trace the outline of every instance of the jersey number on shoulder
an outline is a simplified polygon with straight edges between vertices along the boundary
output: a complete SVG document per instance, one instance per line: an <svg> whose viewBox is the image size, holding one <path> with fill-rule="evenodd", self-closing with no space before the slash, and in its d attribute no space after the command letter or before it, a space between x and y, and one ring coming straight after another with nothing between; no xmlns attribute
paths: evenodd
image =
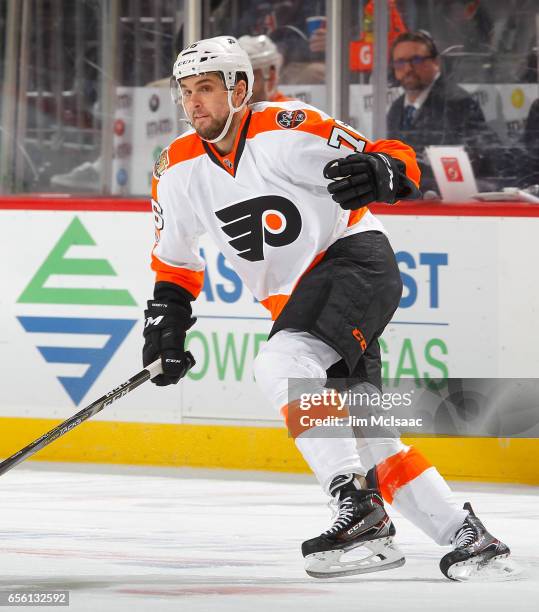
<svg viewBox="0 0 539 612"><path fill-rule="evenodd" d="M332 147L339 149L343 143L343 142L349 145L357 152L361 152L365 149L366 142L358 136L356 136L339 126L335 125L332 130L327 142Z"/></svg>
<svg viewBox="0 0 539 612"><path fill-rule="evenodd" d="M163 211L161 205L157 201L152 199L152 207L155 229L155 241L159 242L161 230L162 230L164 226Z"/></svg>

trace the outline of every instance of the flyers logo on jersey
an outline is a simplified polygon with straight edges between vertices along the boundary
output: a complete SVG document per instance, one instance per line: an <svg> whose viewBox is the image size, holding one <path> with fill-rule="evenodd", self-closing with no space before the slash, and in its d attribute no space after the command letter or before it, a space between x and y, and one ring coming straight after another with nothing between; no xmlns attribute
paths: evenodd
<svg viewBox="0 0 539 612"><path fill-rule="evenodd" d="M306 113L301 110L288 111L290 110L284 110L279 112L276 116L276 123L281 127L285 129L292 129L296 128L303 123L306 119Z"/></svg>
<svg viewBox="0 0 539 612"><path fill-rule="evenodd" d="M228 244L238 252L239 257L252 262L264 260L264 244L273 247L282 247L292 243L299 237L302 227L301 216L296 206L289 200L280 196L261 196L234 204L216 212L218 219L225 224L221 228L231 239Z"/></svg>

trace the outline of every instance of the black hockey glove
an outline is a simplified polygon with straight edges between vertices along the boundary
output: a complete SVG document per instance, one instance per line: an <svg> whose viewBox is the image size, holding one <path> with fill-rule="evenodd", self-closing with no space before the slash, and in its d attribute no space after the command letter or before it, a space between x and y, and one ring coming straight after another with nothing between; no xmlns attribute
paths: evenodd
<svg viewBox="0 0 539 612"><path fill-rule="evenodd" d="M166 302L155 300L150 300L144 313L145 321L143 334L145 339L143 350L143 367L147 366L161 356L163 373L153 378L152 382L159 386L165 386L176 383L185 376L188 370L195 365L195 361L191 354L185 351L184 346L187 331L197 320L191 316L191 309L188 302L184 305L173 302Z"/></svg>
<svg viewBox="0 0 539 612"><path fill-rule="evenodd" d="M410 197L412 189L419 193L406 176L404 163L384 153L355 153L343 158L337 159L330 162L325 166L323 173L326 179L335 179L326 186L333 199L345 210L354 210L367 205L372 202L384 202L392 204L399 199Z"/></svg>

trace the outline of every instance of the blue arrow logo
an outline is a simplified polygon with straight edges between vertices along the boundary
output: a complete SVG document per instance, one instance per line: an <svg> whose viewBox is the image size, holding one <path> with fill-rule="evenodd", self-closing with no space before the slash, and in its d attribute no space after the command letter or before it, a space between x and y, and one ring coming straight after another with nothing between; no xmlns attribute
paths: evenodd
<svg viewBox="0 0 539 612"><path fill-rule="evenodd" d="M124 340L137 320L45 317L19 316L18 319L27 333L46 333L106 335L110 337L102 348L85 348L38 346L37 348L48 363L84 364L89 366L85 374L81 377L57 376L58 379L76 405L80 402Z"/></svg>

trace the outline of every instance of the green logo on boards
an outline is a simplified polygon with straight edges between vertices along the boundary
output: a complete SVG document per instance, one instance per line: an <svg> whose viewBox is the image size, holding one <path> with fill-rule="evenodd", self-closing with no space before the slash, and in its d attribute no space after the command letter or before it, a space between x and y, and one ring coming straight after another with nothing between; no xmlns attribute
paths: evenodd
<svg viewBox="0 0 539 612"><path fill-rule="evenodd" d="M91 277L117 277L116 272L106 259L69 257L70 247L91 247L97 245L79 219L75 217L46 258L20 296L18 303L43 304L43 310L40 316L17 316L26 332L44 335L50 344L36 346L47 363L66 364L82 366L83 376L57 376L58 380L75 404L79 403L99 376L136 323L136 319L89 317L89 306L137 306L136 302L128 290L84 287L85 278L89 286ZM68 317L54 316L55 310L45 305L67 304L75 305ZM98 342L99 348L95 347L96 343L90 336L107 337L105 343ZM83 288L73 286L82 282Z"/></svg>
<svg viewBox="0 0 539 612"><path fill-rule="evenodd" d="M71 288L45 287L46 283L52 275L71 276L93 276L97 275L108 276L117 276L116 272L107 260L101 259L87 259L69 258L65 256L71 246L96 246L95 242L79 219L75 217L25 289L17 302L29 303L100 305L135 306L136 302L127 290L117 289L87 288Z"/></svg>

